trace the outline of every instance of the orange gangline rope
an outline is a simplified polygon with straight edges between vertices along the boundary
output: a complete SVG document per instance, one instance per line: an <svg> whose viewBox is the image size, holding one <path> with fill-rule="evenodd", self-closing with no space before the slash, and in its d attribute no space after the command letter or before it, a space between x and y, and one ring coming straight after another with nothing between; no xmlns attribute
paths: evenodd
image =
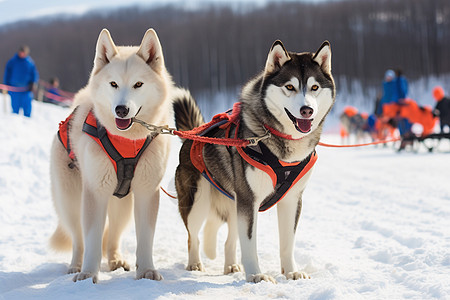
<svg viewBox="0 0 450 300"><path fill-rule="evenodd" d="M330 144L319 142L318 145L325 147L343 148L354 147L368 146L371 145L382 144L391 142L395 142L401 140L401 138L392 138L394 139L387 140L375 141L375 142L359 144L347 145L338 145Z"/></svg>

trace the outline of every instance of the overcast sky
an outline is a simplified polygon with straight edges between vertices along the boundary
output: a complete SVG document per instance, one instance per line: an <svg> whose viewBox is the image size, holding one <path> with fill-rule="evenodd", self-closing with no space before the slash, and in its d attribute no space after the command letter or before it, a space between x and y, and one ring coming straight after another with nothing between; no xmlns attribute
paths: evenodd
<svg viewBox="0 0 450 300"><path fill-rule="evenodd" d="M82 0L0 0L0 26L17 21L61 14L73 14L80 15L94 9L105 8L118 8L122 6L130 6L136 4L147 6L158 6L171 3L182 5L185 7L195 7L200 5L205 2L235 3L246 1L244 0L156 0ZM265 3L271 0L250 0L249 2Z"/></svg>
<svg viewBox="0 0 450 300"><path fill-rule="evenodd" d="M123 6L129 6L135 4L141 4L149 6L153 4L176 3L182 1L176 0L160 0L156 1L142 0L58 0L0 0L0 25L2 25L16 21L48 16L48 15L67 14L75 14L80 15L88 11L105 7L106 8L117 8Z"/></svg>
<svg viewBox="0 0 450 300"><path fill-rule="evenodd" d="M0 26L17 21L42 17L61 14L72 14L81 15L91 10L102 8L117 8L125 6L129 6L137 4L145 6L158 6L166 4L173 3L186 7L195 8L206 2L227 3L235 3L246 2L263 4L274 0L94 0L8 0L0 0ZM316 2L328 0L287 0L290 1L311 1Z"/></svg>

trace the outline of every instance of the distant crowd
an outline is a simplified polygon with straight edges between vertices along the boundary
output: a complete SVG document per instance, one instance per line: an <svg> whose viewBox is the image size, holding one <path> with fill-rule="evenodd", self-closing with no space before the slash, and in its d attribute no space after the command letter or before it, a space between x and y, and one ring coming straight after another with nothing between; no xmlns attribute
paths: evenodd
<svg viewBox="0 0 450 300"><path fill-rule="evenodd" d="M59 82L58 78L52 78L49 84L43 81L39 81L39 73L33 60L30 56L30 48L25 45L19 48L17 52L7 63L5 68L3 80L4 84L0 86L3 94L10 93L12 113L18 114L22 111L24 116L31 117L32 109L32 102L33 98L37 98L43 101L65 106L70 105L71 99L71 94L59 90Z"/></svg>
<svg viewBox="0 0 450 300"><path fill-rule="evenodd" d="M426 106L419 106L416 101L408 97L408 82L400 70L386 70L382 86L382 96L376 99L374 112L370 114L358 111L357 107L349 106L345 107L340 117L341 125L341 135L343 142L348 142L348 138L350 134L354 134L359 140L365 134L370 135L373 140L385 140L399 136L401 140L399 151L403 150L406 146L411 145L415 138L428 136L434 132L437 122L440 124L440 133L445 133L450 131L450 99L445 94L444 90L441 86L437 86L431 91L436 102L434 108ZM420 133L413 133L412 128L414 124L420 124L422 129Z"/></svg>

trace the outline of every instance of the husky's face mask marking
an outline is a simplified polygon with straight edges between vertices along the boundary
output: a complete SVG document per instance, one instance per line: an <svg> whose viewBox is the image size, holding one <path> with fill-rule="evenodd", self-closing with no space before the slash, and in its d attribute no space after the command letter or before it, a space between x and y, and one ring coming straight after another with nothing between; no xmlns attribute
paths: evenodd
<svg viewBox="0 0 450 300"><path fill-rule="evenodd" d="M316 80L312 77L308 78L306 87L301 86L298 78L294 77L282 86L277 88L283 92L283 94L277 95L275 87L273 96L278 96L279 97L279 105L282 105L287 116L292 122L296 130L304 134L311 131L312 123L318 111L316 97L319 93L320 86Z"/></svg>
<svg viewBox="0 0 450 300"><path fill-rule="evenodd" d="M264 100L268 109L277 119L281 124L285 133L298 137L304 136L314 130L322 121L324 117L331 107L333 103L334 86L330 75L331 69L331 52L328 42L325 42L315 54L305 53L294 53L285 51L281 42L277 41L274 45L269 53L266 64L265 75L265 87L266 91Z"/></svg>

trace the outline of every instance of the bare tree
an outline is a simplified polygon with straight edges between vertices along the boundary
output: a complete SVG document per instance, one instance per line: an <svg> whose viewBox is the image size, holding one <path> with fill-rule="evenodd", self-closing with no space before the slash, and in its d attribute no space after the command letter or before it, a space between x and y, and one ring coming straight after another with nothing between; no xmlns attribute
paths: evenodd
<svg viewBox="0 0 450 300"><path fill-rule="evenodd" d="M81 17L65 17L21 23L0 27L0 68L4 68L7 61L14 53L19 45L26 43L31 47L33 57L44 80L56 76L60 78L63 90L75 91L85 85L91 70L97 36L102 28L109 28L116 43L126 45L139 44L143 32L150 27L155 28L162 42L167 66L177 84L187 87L194 93L215 93L237 88L262 69L271 44L280 38L290 51L314 51L326 39L331 42L333 51L333 71L337 78L345 78L347 83L357 78L366 87L379 85L386 68L401 67L410 79L450 73L450 2L446 0L342 0L316 3L304 2L282 2L270 3L262 7L253 7L243 4L237 7L210 5L198 10L186 10L172 6L149 9L134 7L106 12L92 12Z"/></svg>

